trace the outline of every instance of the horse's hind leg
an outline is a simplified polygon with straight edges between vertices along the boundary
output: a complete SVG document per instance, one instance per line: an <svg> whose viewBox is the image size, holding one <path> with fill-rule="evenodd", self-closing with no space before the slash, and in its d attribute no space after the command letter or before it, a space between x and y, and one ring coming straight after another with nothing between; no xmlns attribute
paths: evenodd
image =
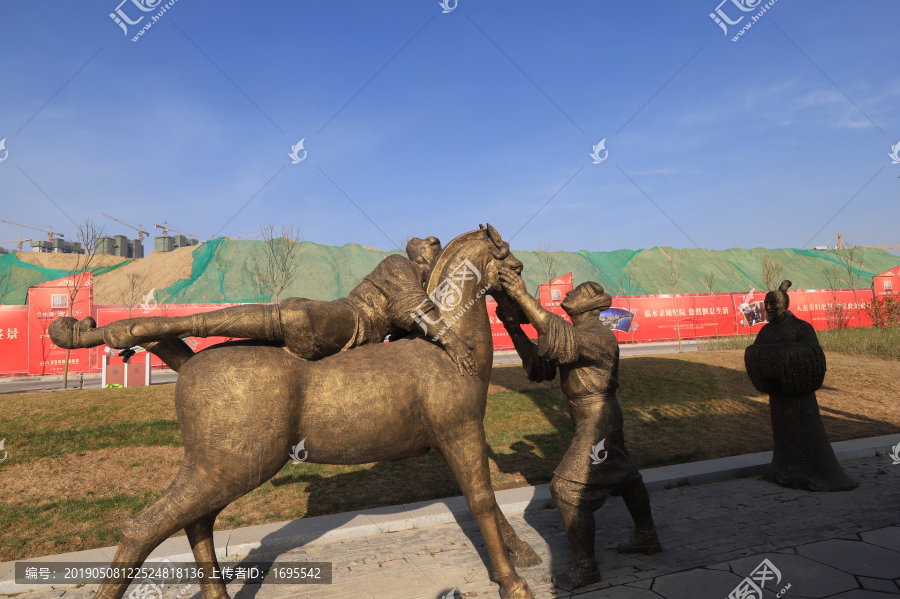
<svg viewBox="0 0 900 599"><path fill-rule="evenodd" d="M497 508L497 518L505 544L511 555L513 563L516 568L526 568L536 566L542 563L542 559L527 542L521 539L509 523L499 506Z"/></svg>
<svg viewBox="0 0 900 599"><path fill-rule="evenodd" d="M247 489L219 489L213 474L184 464L173 482L159 499L142 513L125 521L121 528L120 543L110 567L127 573L130 569L139 567L154 549L163 541L179 530L186 528L213 512L222 509L232 501L246 493ZM121 599L132 580L125 575L117 577L107 577L98 590L94 599ZM220 594L213 597L228 597Z"/></svg>
<svg viewBox="0 0 900 599"><path fill-rule="evenodd" d="M214 570L221 572L216 556L213 538L213 526L217 516L221 510L215 510L189 525L185 529L197 566L203 569L203 577L200 581L201 594L203 599L227 599L228 597L225 586L220 577L215 576Z"/></svg>
<svg viewBox="0 0 900 599"><path fill-rule="evenodd" d="M526 568L535 566L542 563L542 559L527 542L521 540L498 506L497 509L497 518L505 545L509 551L512 558L513 564L516 568ZM437 448L432 448L446 464L447 461L442 452Z"/></svg>
<svg viewBox="0 0 900 599"><path fill-rule="evenodd" d="M505 519L499 509L491 485L486 441L482 421L466 422L460 427L439 434L440 449L446 462L453 472L463 492L469 508L475 516L484 539L492 563L494 577L501 586L500 595L502 599L534 599L526 581L516 573L507 550L500 522Z"/></svg>

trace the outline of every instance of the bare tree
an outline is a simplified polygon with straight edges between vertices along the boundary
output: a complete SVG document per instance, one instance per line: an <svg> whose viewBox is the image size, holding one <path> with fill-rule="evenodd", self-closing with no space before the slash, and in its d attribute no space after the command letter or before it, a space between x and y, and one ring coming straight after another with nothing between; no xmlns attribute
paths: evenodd
<svg viewBox="0 0 900 599"><path fill-rule="evenodd" d="M845 303L840 300L838 289L842 288L841 283L845 282L838 270L834 269L828 271L823 271L823 276L826 280L832 299L832 303L827 307L826 316L829 328L834 329L842 329L846 328L850 317Z"/></svg>
<svg viewBox="0 0 900 599"><path fill-rule="evenodd" d="M770 291L778 289L782 280L782 275L785 265L784 261L777 258L770 252L767 251L763 256L761 261L762 267L763 286L766 291Z"/></svg>
<svg viewBox="0 0 900 599"><path fill-rule="evenodd" d="M710 313L715 315L715 304L718 299L715 290L717 279L717 274L713 271L709 271L700 279L707 288L710 295ZM715 337L718 338L718 321L715 319Z"/></svg>
<svg viewBox="0 0 900 599"><path fill-rule="evenodd" d="M5 304L7 296L14 290L11 279L11 270L6 272L0 272L0 305Z"/></svg>
<svg viewBox="0 0 900 599"><path fill-rule="evenodd" d="M544 274L545 274L550 287L550 294L552 300L553 281L558 275L559 266L561 262L561 258L558 251L549 243L541 245L535 253L536 254Z"/></svg>
<svg viewBox="0 0 900 599"><path fill-rule="evenodd" d="M862 324L860 307L856 289L861 278L865 252L863 246L855 246L834 252L843 266L846 273L846 279L852 290L854 297L858 320L858 325Z"/></svg>
<svg viewBox="0 0 900 599"><path fill-rule="evenodd" d="M72 317L75 303L78 295L92 277L92 269L96 264L97 252L100 240L108 236L105 227L98 225L88 218L77 229L77 241L81 246L83 253L74 253L75 261L67 271L67 278L70 282L68 286L68 316ZM63 390L67 388L67 383L70 354L71 349L67 349L66 354L62 386Z"/></svg>
<svg viewBox="0 0 900 599"><path fill-rule="evenodd" d="M305 238L301 231L292 226L282 226L279 235L274 225L261 226L262 246L257 253L251 255L250 272L259 302L279 302L281 294L294 281L301 271L302 254L301 243Z"/></svg>
<svg viewBox="0 0 900 599"><path fill-rule="evenodd" d="M615 294L623 299L627 306L628 311L634 313L632 309L632 297L639 288L637 278L630 272L620 271L618 276L611 286ZM631 340L634 344L635 322L634 317L632 317L632 325L630 328Z"/></svg>
<svg viewBox="0 0 900 599"><path fill-rule="evenodd" d="M666 258L664 265L658 269L660 276L666 283L667 287L671 287L672 300L679 346L680 351L682 348L682 341L680 333L680 323L678 310L675 296L676 286L684 279L684 260L674 248L671 256L666 253L660 248Z"/></svg>
<svg viewBox="0 0 900 599"><path fill-rule="evenodd" d="M126 275L125 279L125 283L120 289L120 303L126 307L128 311L128 318L131 318L133 309L144 303L144 301L150 293L145 294L144 291L149 284L149 271L143 271L141 272L131 272Z"/></svg>

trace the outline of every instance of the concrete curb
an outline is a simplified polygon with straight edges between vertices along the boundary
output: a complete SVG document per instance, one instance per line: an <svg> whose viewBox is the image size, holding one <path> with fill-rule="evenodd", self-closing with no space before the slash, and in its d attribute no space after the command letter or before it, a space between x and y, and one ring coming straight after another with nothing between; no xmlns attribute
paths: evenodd
<svg viewBox="0 0 900 599"><path fill-rule="evenodd" d="M448 498L282 522L214 532L214 540L217 558L231 561L245 556L287 550L313 543L347 539L437 525L475 520L463 497ZM772 458L772 452L757 453L650 469L641 471L648 490L653 491L689 485L698 485L760 475L765 472ZM548 485L540 485L496 492L498 504L505 514L516 514L554 508ZM842 462L888 454L894 445L900 444L900 434L831 443L838 460ZM193 562L193 557L186 536L169 538L153 551L147 561ZM113 558L116 546L23 560L28 563L53 562L100 562L108 564ZM0 594L46 589L52 585L42 584L14 584L14 562L0 563ZM67 587L72 585L53 585Z"/></svg>

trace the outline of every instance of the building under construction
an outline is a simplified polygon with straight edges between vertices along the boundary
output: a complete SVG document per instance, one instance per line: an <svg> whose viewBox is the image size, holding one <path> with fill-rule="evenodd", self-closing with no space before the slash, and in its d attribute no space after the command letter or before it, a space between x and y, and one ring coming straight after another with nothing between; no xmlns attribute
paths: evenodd
<svg viewBox="0 0 900 599"><path fill-rule="evenodd" d="M84 250L80 242L69 242L61 238L55 238L51 241L41 241L31 240L30 243L33 252L58 253L69 253L84 254Z"/></svg>
<svg viewBox="0 0 900 599"><path fill-rule="evenodd" d="M141 239L128 239L123 235L118 235L113 237L107 237L99 238L97 242L97 254L105 254L129 258L144 258L144 249Z"/></svg>
<svg viewBox="0 0 900 599"><path fill-rule="evenodd" d="M179 248L198 245L198 240L195 238L189 238L183 235L175 235L171 236L161 236L155 238L155 251L162 252L170 252Z"/></svg>

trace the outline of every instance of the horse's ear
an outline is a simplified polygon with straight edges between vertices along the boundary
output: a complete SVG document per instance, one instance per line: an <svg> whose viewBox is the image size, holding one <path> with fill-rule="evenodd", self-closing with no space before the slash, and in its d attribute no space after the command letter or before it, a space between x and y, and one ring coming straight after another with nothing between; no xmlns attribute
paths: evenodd
<svg viewBox="0 0 900 599"><path fill-rule="evenodd" d="M485 226L483 224L479 224L479 226L481 230L485 229Z"/></svg>
<svg viewBox="0 0 900 599"><path fill-rule="evenodd" d="M493 244L498 248L503 248L503 243L500 234L488 223L486 228L487 230L488 236Z"/></svg>

